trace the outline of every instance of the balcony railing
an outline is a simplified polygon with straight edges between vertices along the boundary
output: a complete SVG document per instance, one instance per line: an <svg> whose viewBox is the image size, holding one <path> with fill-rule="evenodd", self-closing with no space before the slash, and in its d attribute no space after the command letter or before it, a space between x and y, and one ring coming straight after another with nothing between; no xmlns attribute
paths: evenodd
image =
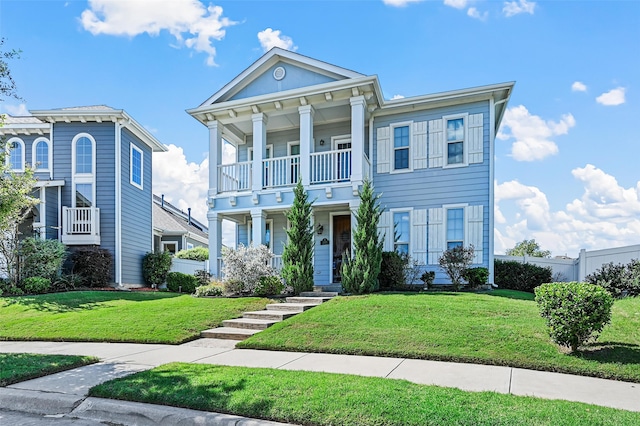
<svg viewBox="0 0 640 426"><path fill-rule="evenodd" d="M311 162L310 179L310 184L332 183L346 181L350 179L351 173L351 149L339 150L326 152L312 153L310 157Z"/></svg>
<svg viewBox="0 0 640 426"><path fill-rule="evenodd" d="M291 156L281 157L263 160L263 188L271 188L294 185L296 184L299 178L300 156L298 155Z"/></svg>
<svg viewBox="0 0 640 426"><path fill-rule="evenodd" d="M73 208L63 207L62 230L62 243L70 245L100 245L100 209L91 207Z"/></svg>
<svg viewBox="0 0 640 426"><path fill-rule="evenodd" d="M251 189L252 162L243 162L241 163L227 164L218 166L218 172L219 192L247 191Z"/></svg>

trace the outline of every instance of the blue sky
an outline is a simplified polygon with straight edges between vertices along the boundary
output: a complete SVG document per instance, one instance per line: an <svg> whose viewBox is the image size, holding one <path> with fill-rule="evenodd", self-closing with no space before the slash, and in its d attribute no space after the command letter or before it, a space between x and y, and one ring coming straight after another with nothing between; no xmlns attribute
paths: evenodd
<svg viewBox="0 0 640 426"><path fill-rule="evenodd" d="M554 255L576 256L581 248L596 249L640 243L639 132L634 128L640 117L640 1L496 1L474 0L415 1L397 0L339 1L238 1L209 3L196 0L115 0L72 1L2 0L0 7L0 35L6 39L4 48L22 49L22 58L9 64L24 102L9 100L0 104L0 112L17 115L27 110L102 104L124 109L171 149L154 157L154 190L181 207L192 206L197 217L204 220L207 173L207 129L183 111L198 105L275 45L366 74L378 74L385 97L417 95L516 80L515 89L496 144L496 253L500 253L522 239L534 238Z"/></svg>

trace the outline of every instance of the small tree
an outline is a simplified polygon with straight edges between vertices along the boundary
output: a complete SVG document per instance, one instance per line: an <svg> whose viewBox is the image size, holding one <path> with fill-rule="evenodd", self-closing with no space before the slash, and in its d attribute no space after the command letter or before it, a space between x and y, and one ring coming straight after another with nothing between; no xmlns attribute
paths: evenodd
<svg viewBox="0 0 640 426"><path fill-rule="evenodd" d="M143 257L143 277L146 283L154 288L156 288L164 283L166 280L167 275L170 270L172 263L172 258L169 252L160 252L156 253L150 252Z"/></svg>
<svg viewBox="0 0 640 426"><path fill-rule="evenodd" d="M360 294L373 292L379 288L378 278L381 268L383 245L383 237L378 235L378 224L382 211L378 201L381 195L374 195L374 189L370 180L366 179L363 184L362 190L359 192L360 204L355 214L356 222L353 237L354 253L352 258L346 252L342 268L342 285L345 292Z"/></svg>
<svg viewBox="0 0 640 426"><path fill-rule="evenodd" d="M285 214L291 225L287 231L288 241L285 245L282 257L283 266L281 274L287 285L292 287L294 294L298 295L304 291L311 291L313 287L314 272L313 267L313 253L314 249L313 232L311 223L312 203L308 201L308 195L305 191L301 179L294 189L294 201L291 209Z"/></svg>
<svg viewBox="0 0 640 426"><path fill-rule="evenodd" d="M439 264L445 271L450 278L455 291L458 291L464 284L463 278L466 271L472 263L474 255L474 248L472 244L469 247L457 246L445 251L439 260Z"/></svg>
<svg viewBox="0 0 640 426"><path fill-rule="evenodd" d="M506 250L506 255L509 256L526 256L524 255L535 257L548 258L551 256L551 252L547 250L541 250L540 246L534 239L528 240L525 239L521 242L517 243L514 248Z"/></svg>
<svg viewBox="0 0 640 426"><path fill-rule="evenodd" d="M21 266L21 278L38 277L46 278L51 280L56 279L59 275L67 255L65 245L57 240L46 240L30 237L23 240L20 245Z"/></svg>

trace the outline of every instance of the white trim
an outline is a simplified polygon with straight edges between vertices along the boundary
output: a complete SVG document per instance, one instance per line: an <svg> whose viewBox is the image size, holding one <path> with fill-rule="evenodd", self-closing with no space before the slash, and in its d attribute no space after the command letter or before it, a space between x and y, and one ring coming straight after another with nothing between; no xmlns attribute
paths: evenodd
<svg viewBox="0 0 640 426"><path fill-rule="evenodd" d="M53 174L54 166L53 162L54 142L54 133L53 131L54 123L51 123L51 127L49 137L49 142L50 140L49 146L51 154L49 168L49 172L50 180L53 180Z"/></svg>
<svg viewBox="0 0 640 426"><path fill-rule="evenodd" d="M467 225L468 221L468 214L465 208L470 205L467 203L458 203L456 204L446 204L442 206L443 210L443 223L444 227L443 232L443 242L442 246L444 251L448 250L448 238L447 234L448 228L448 216L447 212L451 209L462 209L463 213L463 230L464 234L462 243L463 247L467 247L468 233Z"/></svg>
<svg viewBox="0 0 640 426"><path fill-rule="evenodd" d="M33 141L32 146L32 166L35 172L50 172L52 169L52 154L51 143L48 138L44 137L38 137ZM48 167L42 168L38 166L37 157L37 145L41 142L45 142L47 145L47 157Z"/></svg>
<svg viewBox="0 0 640 426"><path fill-rule="evenodd" d="M57 208L58 216L57 231L58 237L58 241L61 241L62 237L62 218L61 220L62 214L62 199L61 190L62 186L61 185L57 187L58 189L58 194L57 200L58 204Z"/></svg>
<svg viewBox="0 0 640 426"><path fill-rule="evenodd" d="M298 140L294 141L291 141L287 142L287 150L288 156L297 155L301 155L299 154L292 154L291 151L291 147L297 145L299 146L300 145L300 141Z"/></svg>
<svg viewBox="0 0 640 426"><path fill-rule="evenodd" d="M407 173L413 171L413 151L412 147L413 131L413 120L408 121L400 122L390 124L389 128L390 130L389 134L390 150L390 174ZM408 168L402 169L395 169L395 150L396 152L395 143L394 130L399 127L407 127L409 132L408 136L408 140L409 144L407 148L409 153L408 164Z"/></svg>
<svg viewBox="0 0 640 426"><path fill-rule="evenodd" d="M443 123L443 168L450 168L465 167L469 165L468 158L468 113L446 115L442 117ZM463 159L462 163L458 163L448 164L448 149L448 121L458 119L463 118L463 131L464 133L462 141L463 147Z"/></svg>
<svg viewBox="0 0 640 426"><path fill-rule="evenodd" d="M130 151L129 168L130 184L138 188L138 189L143 190L144 182L144 152L133 143L130 143ZM140 153L140 182L139 184L133 180L133 152L134 150Z"/></svg>
<svg viewBox="0 0 640 426"><path fill-rule="evenodd" d="M489 113L489 204L487 213L488 217L488 239L488 259L489 273L488 284L494 284L494 260L495 238L494 208L495 204L495 157L494 159L495 151L495 122L495 107L493 96L490 100Z"/></svg>
<svg viewBox="0 0 640 426"><path fill-rule="evenodd" d="M122 244L122 196L121 192L122 188L122 127L119 123L115 123L115 147L116 151L115 156L115 232L115 251L114 255L115 271L115 280L116 284L122 284L122 266L121 262Z"/></svg>
<svg viewBox="0 0 640 426"><path fill-rule="evenodd" d="M170 246L172 245L175 247L174 250L173 254L176 254L178 251L178 242L176 241L161 241L162 252L168 251L166 250L166 246Z"/></svg>
<svg viewBox="0 0 640 426"><path fill-rule="evenodd" d="M17 137L12 137L7 141L6 146L6 160L5 160L7 167L9 167L10 171L15 172L25 172L25 143L21 138ZM11 159L11 152L12 148L11 147L14 143L18 143L21 147L21 167L17 169L12 168Z"/></svg>
<svg viewBox="0 0 640 426"><path fill-rule="evenodd" d="M329 212L329 244L330 248L328 269L329 273L329 283L333 284L333 269L334 247L333 237L334 231L334 216L349 216L350 220L352 219L352 214L351 210L344 210L346 211ZM351 233L351 246L353 246L353 233ZM315 249L314 254L315 256Z"/></svg>
<svg viewBox="0 0 640 426"><path fill-rule="evenodd" d="M345 134L343 135L331 136L331 146L332 150L337 151L338 149L337 145L340 143L351 143L351 135L349 134ZM351 148L346 148L349 149Z"/></svg>
<svg viewBox="0 0 640 426"><path fill-rule="evenodd" d="M71 166L72 172L72 187L71 191L72 203L72 207L76 209L76 184L92 184L92 207L97 207L96 198L96 178L95 180L96 172L96 142L92 135L83 132L77 134L72 140L72 162ZM77 143L80 138L86 138L91 142L92 152L92 166L92 173L76 173L76 149Z"/></svg>
<svg viewBox="0 0 640 426"><path fill-rule="evenodd" d="M412 256L413 250L413 243L414 239L413 230L413 207L408 207L406 208L396 208L388 209L391 215L390 220L390 230L393 236L393 251L396 251L396 245L397 243L395 239L396 225L394 218L396 213L402 213L407 212L409 215L409 235L408 248L407 254ZM403 241L402 244L406 244Z"/></svg>

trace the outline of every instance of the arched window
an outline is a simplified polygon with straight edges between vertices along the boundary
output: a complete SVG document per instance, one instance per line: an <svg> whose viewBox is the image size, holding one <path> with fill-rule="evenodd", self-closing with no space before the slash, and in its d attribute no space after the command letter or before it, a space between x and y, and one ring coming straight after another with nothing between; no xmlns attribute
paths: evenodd
<svg viewBox="0 0 640 426"><path fill-rule="evenodd" d="M45 138L39 138L34 141L32 150L33 152L33 165L37 171L48 171L50 167L50 146L49 141Z"/></svg>
<svg viewBox="0 0 640 426"><path fill-rule="evenodd" d="M89 174L93 173L93 151L94 141L88 137L79 135L75 141L75 174Z"/></svg>
<svg viewBox="0 0 640 426"><path fill-rule="evenodd" d="M86 133L80 133L73 138L72 145L73 181L73 207L77 208L82 207L95 207L95 157L96 146L95 139L90 135Z"/></svg>
<svg viewBox="0 0 640 426"><path fill-rule="evenodd" d="M7 144L8 150L7 160L7 164L12 171L24 171L25 163L25 152L24 145L23 141L19 138L10 138Z"/></svg>

